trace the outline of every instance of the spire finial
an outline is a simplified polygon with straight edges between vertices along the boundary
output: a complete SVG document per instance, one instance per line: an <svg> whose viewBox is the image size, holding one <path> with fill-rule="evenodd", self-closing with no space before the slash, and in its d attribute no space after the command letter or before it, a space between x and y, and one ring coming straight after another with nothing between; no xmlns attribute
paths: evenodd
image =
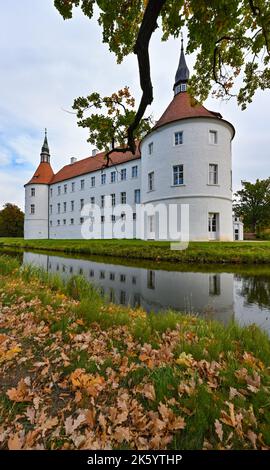
<svg viewBox="0 0 270 470"><path fill-rule="evenodd" d="M184 51L184 47L183 42L184 42L183 38L183 34L181 31L181 51Z"/></svg>
<svg viewBox="0 0 270 470"><path fill-rule="evenodd" d="M47 128L45 128L45 137L47 137Z"/></svg>

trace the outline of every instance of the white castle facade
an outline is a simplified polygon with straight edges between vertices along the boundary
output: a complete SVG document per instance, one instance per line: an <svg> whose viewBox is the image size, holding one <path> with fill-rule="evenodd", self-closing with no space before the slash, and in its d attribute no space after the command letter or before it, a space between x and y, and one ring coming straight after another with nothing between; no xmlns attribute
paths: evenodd
<svg viewBox="0 0 270 470"><path fill-rule="evenodd" d="M41 153L41 161L33 177L25 186L25 239L131 238L154 239L165 239L174 239L167 228L170 208L174 207L173 217L177 220L179 234L183 229L183 214L180 207L188 208L189 239L196 241L216 240L229 241L234 239L234 220L232 212L232 166L231 143L235 133L234 127L218 113L210 111L190 98L186 90L189 74L185 59L182 44L180 60L175 79L173 100L149 134L145 136L138 147L135 155L128 152L112 154L110 164L106 165L105 154L94 151L92 156L82 160L71 159L71 163L54 174L50 162L50 154L46 134ZM138 216L141 222L141 211L145 211L143 230L138 231ZM241 221L237 220L238 239L242 239Z"/></svg>

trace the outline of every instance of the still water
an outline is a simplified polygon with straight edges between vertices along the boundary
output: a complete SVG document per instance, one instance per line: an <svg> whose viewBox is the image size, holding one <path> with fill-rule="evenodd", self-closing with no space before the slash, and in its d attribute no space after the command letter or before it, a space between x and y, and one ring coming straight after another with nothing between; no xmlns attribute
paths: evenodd
<svg viewBox="0 0 270 470"><path fill-rule="evenodd" d="M197 272L198 268L190 266L184 271L173 271L173 265L168 269L159 269L156 265L150 264L143 267L115 264L108 258L102 262L91 259L82 259L43 254L24 252L23 257L23 263L41 267L51 273L56 273L66 278L75 274L83 275L90 282L96 285L109 301L135 307L140 306L147 311L160 311L171 308L182 312L196 314L221 321L227 323L233 319L242 325L255 323L270 334L270 268L256 267L250 274L250 271L233 272L234 266L227 272L220 272L220 267L213 267L209 273L209 267L201 268L208 272Z"/></svg>

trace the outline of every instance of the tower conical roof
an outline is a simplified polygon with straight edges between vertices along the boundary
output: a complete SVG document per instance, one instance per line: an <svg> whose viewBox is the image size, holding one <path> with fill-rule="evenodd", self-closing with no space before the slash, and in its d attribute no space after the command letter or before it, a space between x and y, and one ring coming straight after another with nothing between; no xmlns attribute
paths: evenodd
<svg viewBox="0 0 270 470"><path fill-rule="evenodd" d="M179 62L175 78L174 90L179 84L183 83L187 83L190 74L186 63L183 44L183 39L181 39L181 50Z"/></svg>

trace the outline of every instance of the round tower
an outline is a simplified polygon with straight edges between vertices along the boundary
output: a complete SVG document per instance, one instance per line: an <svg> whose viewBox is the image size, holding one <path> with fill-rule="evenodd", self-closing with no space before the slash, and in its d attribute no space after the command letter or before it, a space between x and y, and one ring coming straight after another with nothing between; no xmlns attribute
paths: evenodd
<svg viewBox="0 0 270 470"><path fill-rule="evenodd" d="M186 91L189 77L189 72L185 59L182 39L179 65L176 74L174 86L174 98L152 130L143 140L141 144L142 164L142 202L146 205L165 205L168 219L170 205L174 205L179 216L181 205L189 205L189 239L194 241L219 240L233 240L232 215L232 181L231 142L235 133L234 127L217 112L210 111L193 99ZM162 225L168 222L157 213L147 217L147 226L145 230L145 239L161 238L158 234ZM172 239L169 232L166 239ZM181 231L181 221L177 228Z"/></svg>
<svg viewBox="0 0 270 470"><path fill-rule="evenodd" d="M40 163L32 178L25 186L25 210L24 233L24 239L45 239L49 238L49 184L54 174L50 164L50 155L47 137L47 132L45 128L45 137L40 156Z"/></svg>

